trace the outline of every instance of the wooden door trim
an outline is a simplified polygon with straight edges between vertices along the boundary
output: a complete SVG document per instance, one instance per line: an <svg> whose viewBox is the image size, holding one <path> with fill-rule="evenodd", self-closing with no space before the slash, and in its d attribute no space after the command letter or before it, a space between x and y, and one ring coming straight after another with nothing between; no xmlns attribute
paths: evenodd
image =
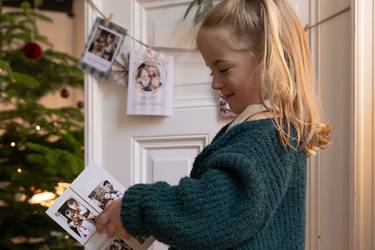
<svg viewBox="0 0 375 250"><path fill-rule="evenodd" d="M352 4L354 13L352 20L353 24L354 44L353 52L354 72L353 76L354 84L354 143L355 189L356 196L354 203L354 212L355 216L354 229L355 250L369 250L374 248L375 244L375 192L374 188L375 174L374 168L375 158L374 154L375 142L374 135L375 137L375 77L374 73L375 65L375 21L374 17L375 13L375 6L373 0L352 0Z"/></svg>

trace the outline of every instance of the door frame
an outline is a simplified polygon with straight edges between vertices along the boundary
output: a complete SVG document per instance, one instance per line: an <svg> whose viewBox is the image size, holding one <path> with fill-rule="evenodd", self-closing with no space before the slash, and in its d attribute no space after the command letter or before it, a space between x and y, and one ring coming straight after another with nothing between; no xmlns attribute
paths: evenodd
<svg viewBox="0 0 375 250"><path fill-rule="evenodd" d="M85 73L84 84L85 103L84 107L85 121L84 137L85 159L85 167L90 163L95 162L101 165L102 163L102 121L101 117L102 109L100 105L101 102L100 97L100 90L99 83L94 77L87 73ZM85 0L84 7L84 33L85 41L89 40L88 39L89 33L94 25L97 14ZM94 0L95 4L100 8L102 7L102 1Z"/></svg>
<svg viewBox="0 0 375 250"><path fill-rule="evenodd" d="M351 228L353 231L352 235L356 250L371 250L375 245L375 185L373 184L375 180L375 172L373 169L375 166L375 114L375 75L374 71L375 67L375 8L374 0L351 0L353 9L352 22L353 38L353 70L354 92L354 142L353 146L354 154L354 167L355 181L354 185L355 199L352 209L355 215L354 224Z"/></svg>

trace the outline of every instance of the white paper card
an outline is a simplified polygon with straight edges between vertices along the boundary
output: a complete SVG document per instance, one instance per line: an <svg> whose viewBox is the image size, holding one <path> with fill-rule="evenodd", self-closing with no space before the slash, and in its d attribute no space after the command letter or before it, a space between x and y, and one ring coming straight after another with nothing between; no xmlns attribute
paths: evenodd
<svg viewBox="0 0 375 250"><path fill-rule="evenodd" d="M136 236L132 237L128 240L124 241L118 238L111 239L104 233L100 234L96 232L96 227L95 223L96 218L103 210L106 204L111 201L122 197L125 191L125 187L121 184L107 172L97 164L92 163L72 182L69 188L62 193L62 194L46 212L46 213L62 227L75 239L88 250L123 249L146 250L154 241L153 237L144 237Z"/></svg>
<svg viewBox="0 0 375 250"><path fill-rule="evenodd" d="M130 56L127 109L127 114L132 115L143 115L166 116L172 116L173 100L173 83L174 61L174 57L157 52L150 49L141 48L131 51Z"/></svg>

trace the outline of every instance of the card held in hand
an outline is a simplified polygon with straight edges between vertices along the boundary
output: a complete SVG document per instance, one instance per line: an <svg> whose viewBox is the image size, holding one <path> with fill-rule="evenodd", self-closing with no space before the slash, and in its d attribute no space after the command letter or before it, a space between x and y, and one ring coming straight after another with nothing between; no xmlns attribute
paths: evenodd
<svg viewBox="0 0 375 250"><path fill-rule="evenodd" d="M123 196L126 188L96 163L92 163L86 167L84 171L79 175L54 203L46 212L50 217L54 220L72 236L76 240L88 250L118 250L122 249L131 250L145 250L149 248L154 241L154 237L132 236L129 240L124 240L117 238L110 238L104 233L96 233L96 218L103 210L108 203Z"/></svg>

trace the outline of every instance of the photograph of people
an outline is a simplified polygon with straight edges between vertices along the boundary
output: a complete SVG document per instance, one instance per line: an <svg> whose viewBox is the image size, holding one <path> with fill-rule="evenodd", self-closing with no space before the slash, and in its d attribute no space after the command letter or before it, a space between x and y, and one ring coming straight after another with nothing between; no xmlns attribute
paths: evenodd
<svg viewBox="0 0 375 250"><path fill-rule="evenodd" d="M115 40L115 35L110 33L108 33L106 37L106 42L104 47L103 48L103 58L109 61L111 61L114 53L116 49Z"/></svg>
<svg viewBox="0 0 375 250"><path fill-rule="evenodd" d="M134 249L130 247L127 243L120 239L115 239L112 244L105 248L107 249L104 250L132 250Z"/></svg>
<svg viewBox="0 0 375 250"><path fill-rule="evenodd" d="M63 205L57 211L66 218L66 222L69 228L75 232L82 239L88 236L91 232L95 231L95 218L89 211L89 210L72 198L71 198L64 202Z"/></svg>
<svg viewBox="0 0 375 250"><path fill-rule="evenodd" d="M118 41L120 39L116 37L116 35L105 30L100 28L98 28L93 40L89 47L88 52L89 52L110 62L116 50Z"/></svg>
<svg viewBox="0 0 375 250"><path fill-rule="evenodd" d="M159 70L157 66L150 63L143 63L137 68L136 81L136 85L137 89L146 92L153 92L159 88L162 84L160 80L160 74Z"/></svg>
<svg viewBox="0 0 375 250"><path fill-rule="evenodd" d="M113 200L122 196L121 192L118 192L120 191L114 189L113 185L107 180L100 184L90 193L88 197L92 200L95 201L99 208L104 209L107 204L112 200Z"/></svg>
<svg viewBox="0 0 375 250"><path fill-rule="evenodd" d="M150 87L151 79L147 70L146 65L147 64L143 63L138 67L137 72L138 72L136 75L136 85L139 90L145 91L149 91Z"/></svg>
<svg viewBox="0 0 375 250"><path fill-rule="evenodd" d="M89 210L74 199L72 198L71 198L66 201L66 202L69 208L75 212L75 213L79 214L88 220L91 220L94 224L95 222L95 215L90 212Z"/></svg>

